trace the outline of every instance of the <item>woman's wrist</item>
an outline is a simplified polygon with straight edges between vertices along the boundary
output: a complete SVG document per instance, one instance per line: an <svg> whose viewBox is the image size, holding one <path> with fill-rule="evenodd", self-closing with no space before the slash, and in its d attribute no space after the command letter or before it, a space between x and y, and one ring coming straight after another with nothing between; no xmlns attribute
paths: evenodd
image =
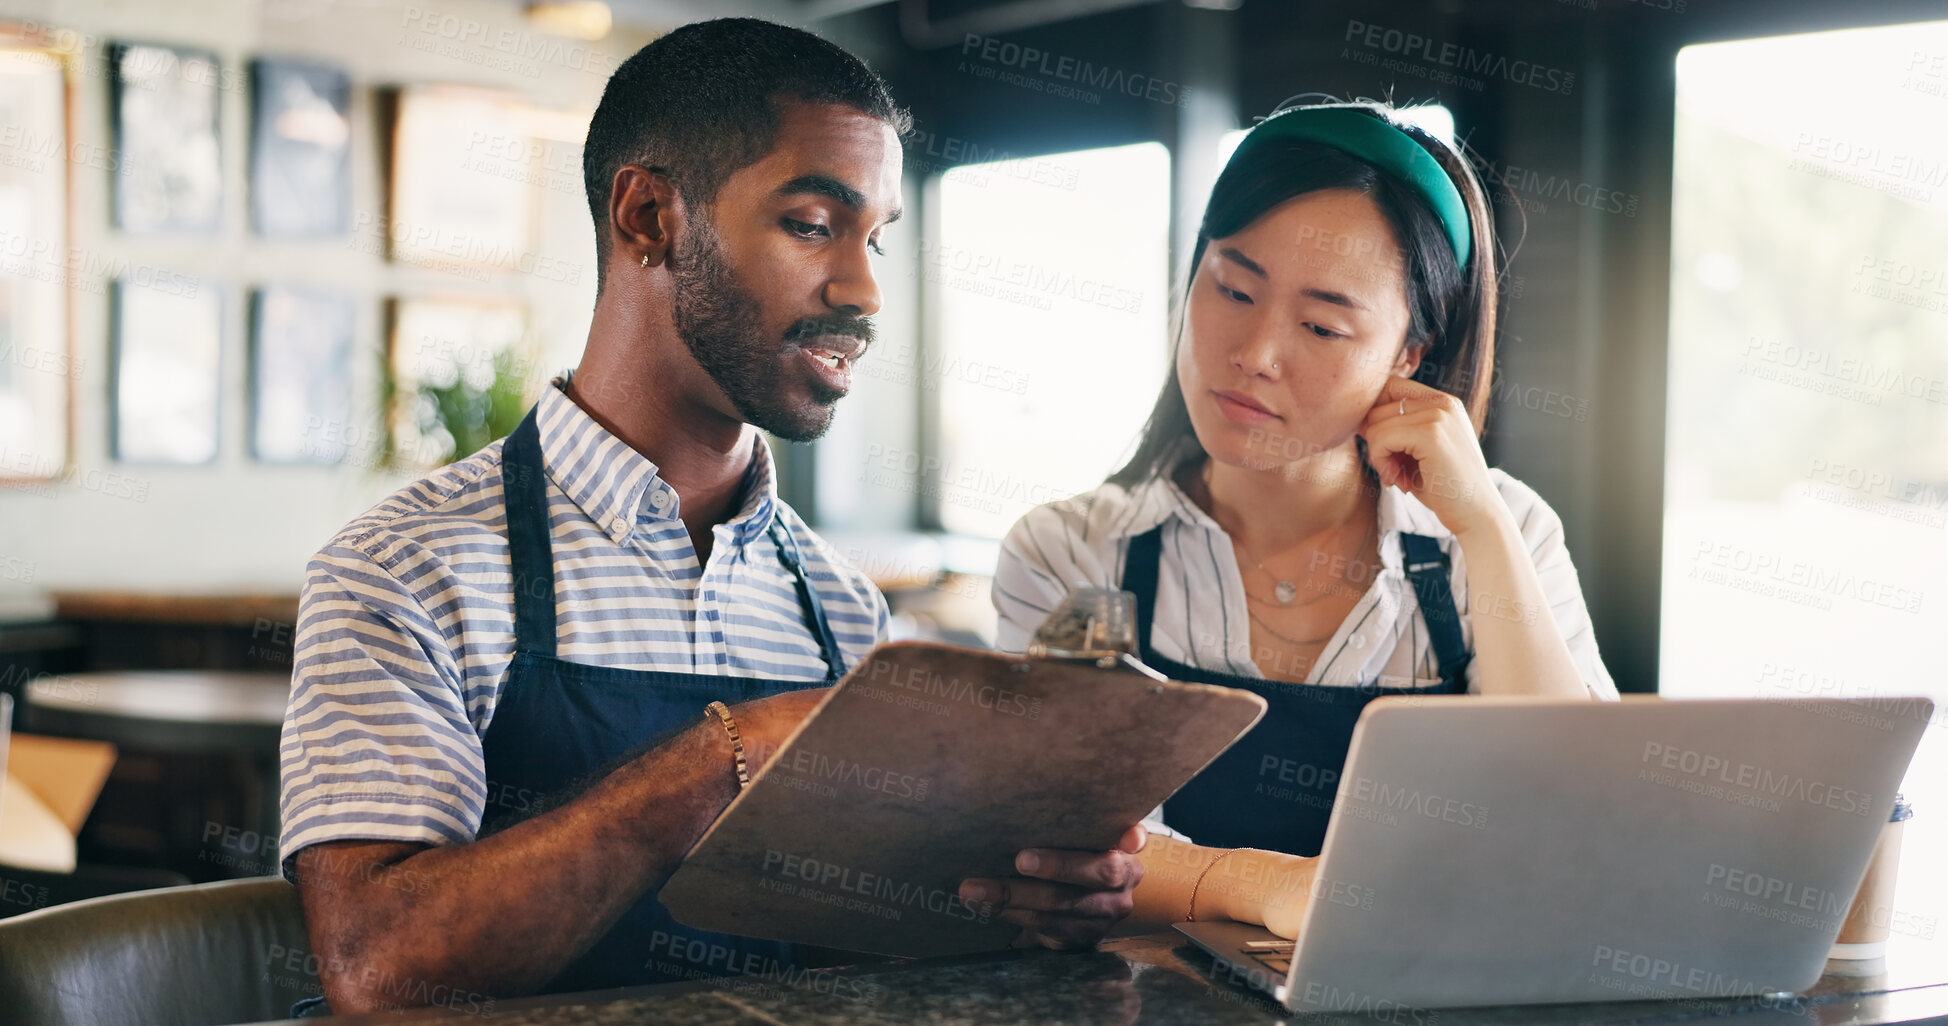
<svg viewBox="0 0 1948 1026"><path fill-rule="evenodd" d="M1468 555L1470 565L1477 565L1487 558L1503 554L1525 552L1519 529L1512 514L1498 495L1492 495L1492 504L1478 519L1450 529L1459 547Z"/></svg>
<svg viewBox="0 0 1948 1026"><path fill-rule="evenodd" d="M1196 891L1194 903L1198 920L1218 919L1239 922L1265 924L1268 917L1283 911L1302 910L1312 879L1313 859L1256 849L1234 849L1217 855L1222 862L1207 863L1207 870Z"/></svg>
<svg viewBox="0 0 1948 1026"><path fill-rule="evenodd" d="M1202 921L1231 919L1228 888L1212 882L1215 872L1221 872L1219 865L1235 853L1237 849L1211 849L1211 857L1202 864L1192 882L1184 911L1185 921Z"/></svg>

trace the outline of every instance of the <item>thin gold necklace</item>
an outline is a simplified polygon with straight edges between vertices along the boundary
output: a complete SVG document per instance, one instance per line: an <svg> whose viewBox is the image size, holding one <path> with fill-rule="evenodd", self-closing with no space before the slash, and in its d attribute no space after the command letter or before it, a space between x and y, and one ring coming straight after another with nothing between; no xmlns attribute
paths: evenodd
<svg viewBox="0 0 1948 1026"><path fill-rule="evenodd" d="M1275 583L1274 598L1281 608L1298 609L1322 600L1335 592L1333 588L1320 589L1320 595L1295 603L1291 601L1297 596L1298 586L1295 581L1280 579L1265 568L1263 560L1258 559L1242 542L1237 542L1238 547L1253 559L1254 568ZM1373 535L1370 527L1350 552L1340 552L1340 560L1351 560L1356 552L1362 551ZM1263 602L1268 601L1253 595L1246 589L1247 598ZM1289 552L1301 547L1295 545Z"/></svg>
<svg viewBox="0 0 1948 1026"><path fill-rule="evenodd" d="M1247 612L1251 619L1266 631L1275 637L1292 645L1299 646L1308 646L1322 643L1329 640L1337 631L1336 625L1331 633L1312 639L1301 639L1293 638L1280 632L1273 628L1248 607Z"/></svg>
<svg viewBox="0 0 1948 1026"><path fill-rule="evenodd" d="M1333 593L1332 589L1322 589L1318 596L1294 604L1293 599L1297 598L1298 586L1296 581L1281 579L1265 568L1263 559L1254 554L1241 540L1233 539L1236 547L1252 560L1253 568L1274 582L1274 597L1280 606L1292 609L1302 608L1319 601ZM1210 499L1211 494L1209 480L1212 463L1207 460L1199 472L1196 479L1207 502L1214 508L1215 504ZM1377 525L1377 513L1372 523L1354 548L1354 552L1360 551L1371 538ZM1274 559L1305 546L1293 546L1274 555ZM1340 553L1340 559L1352 559L1352 553ZM1257 599L1246 589L1247 599ZM1343 532L1343 522L1338 529Z"/></svg>

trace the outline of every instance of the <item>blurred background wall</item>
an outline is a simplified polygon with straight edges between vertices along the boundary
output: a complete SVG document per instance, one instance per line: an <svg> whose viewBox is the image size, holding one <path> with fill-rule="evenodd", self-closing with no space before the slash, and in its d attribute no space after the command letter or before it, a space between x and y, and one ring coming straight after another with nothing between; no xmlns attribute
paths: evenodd
<svg viewBox="0 0 1948 1026"><path fill-rule="evenodd" d="M654 36L651 26L619 24L600 42L541 35L515 4L460 2L416 18L396 4L241 3L15 5L0 14L50 29L52 49L70 61L71 147L71 246L90 273L74 275L69 370L73 393L72 480L0 489L5 553L34 563L34 583L46 589L295 590L306 558L347 519L415 475L388 473L380 457L378 391L389 296L517 299L524 304L534 360L551 367L573 365L595 296L592 235L578 171L585 121L616 61ZM535 176L533 238L523 251L544 260L542 273L484 267L433 258L416 264L389 260L387 92L414 83L476 86L505 93L511 103L535 112L518 138L511 132L454 154L446 175L471 156L488 169L472 173ZM220 433L215 459L189 466L111 460L108 411L112 344L108 280L157 273L178 277L221 300ZM109 46L119 42L161 44L206 52L216 59L221 172L219 221L210 233L121 231L114 225L111 193L115 180L165 174L136 162L124 172L88 166L90 154L119 153L110 116ZM248 210L252 112L247 63L257 57L303 58L335 66L349 76L349 219L342 233L315 239L266 239L253 230ZM253 459L248 446L250 291L268 284L337 292L353 300L352 418L313 429L318 443L347 442L341 464L281 466ZM484 38L519 32L535 57L454 42L440 33L443 18L464 19ZM0 463L43 467L61 453L24 453L16 438ZM90 470L109 470L128 480L90 487Z"/></svg>
<svg viewBox="0 0 1948 1026"><path fill-rule="evenodd" d="M1228 134L1290 98L1373 97L1435 105L1503 183L1500 211L1511 252L1503 346L1488 452L1562 512L1611 668L1626 688L1654 687L1658 655L1677 50L1690 43L1924 19L1941 11L1923 3L1327 3L1086 0L885 2L615 3L581 39L545 6L465 0L433 5L217 1L162 7L68 1L9 5L19 44L51 52L65 64L67 154L37 174L67 177L64 256L11 256L17 279L66 267L66 351L57 370L32 367L14 342L15 376L55 374L68 390L68 437L55 443L0 438L0 540L9 591L292 592L306 557L344 521L445 454L385 397L414 372L491 381L495 352L528 395L578 354L593 297L592 235L579 178L579 138L610 68L658 32L693 18L742 12L807 25L868 57L915 112L904 245L885 260L887 338L827 442L786 451L788 495L893 585L938 580L942 568L979 575L992 560L991 539L1029 505L1091 486L1124 453L1157 378L1172 288ZM116 281L156 277L216 302L215 451L191 464L115 457ZM203 230L129 230L116 222L115 189L180 170L138 161L111 114L116 44L153 44L214 61L218 211ZM343 226L314 237L267 237L252 223L253 61L290 58L334 68L347 79ZM297 464L261 459L253 433L258 289L320 290L350 304L350 351L341 404L314 402L292 418ZM454 85L485 90L494 109L420 163L417 183L520 185L529 223L519 243L478 260L479 237L402 208L392 147L403 94ZM982 635L980 580L954 580L949 628ZM14 251L48 241L16 233Z"/></svg>
<svg viewBox="0 0 1948 1026"><path fill-rule="evenodd" d="M786 497L887 589L903 636L992 637L986 579L1001 532L1030 506L1092 487L1126 455L1161 378L1172 303L1205 195L1238 131L1285 102L1387 98L1469 146L1494 184L1507 259L1502 344L1486 451L1561 513L1608 666L1623 689L1695 695L1941 693L1935 642L1948 563L1948 14L1937 0L768 0L586 4L225 0L155 4L16 0L0 4L6 54L0 151L0 648L9 692L42 672L171 666L287 672L296 594L308 554L379 497L496 436L582 348L594 294L593 235L580 178L580 141L610 69L658 33L695 18L744 13L804 25L867 58L913 111L904 218L887 237L881 334L830 434L815 446L778 446ZM1916 767L1948 765L1936 739Z"/></svg>

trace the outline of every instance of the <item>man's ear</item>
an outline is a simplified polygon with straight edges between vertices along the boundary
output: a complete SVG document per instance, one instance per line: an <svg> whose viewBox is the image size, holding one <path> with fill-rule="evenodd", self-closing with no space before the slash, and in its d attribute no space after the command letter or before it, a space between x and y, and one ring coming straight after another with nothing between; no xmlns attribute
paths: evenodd
<svg viewBox="0 0 1948 1026"><path fill-rule="evenodd" d="M1408 340L1403 346L1392 371L1393 375L1411 379L1416 374L1424 355L1431 347L1431 340Z"/></svg>
<svg viewBox="0 0 1948 1026"><path fill-rule="evenodd" d="M680 194L666 174L639 165L627 164L619 168L612 179L608 208L610 225L611 259L638 266L661 266L668 257L671 241L679 234L684 220L684 211Z"/></svg>

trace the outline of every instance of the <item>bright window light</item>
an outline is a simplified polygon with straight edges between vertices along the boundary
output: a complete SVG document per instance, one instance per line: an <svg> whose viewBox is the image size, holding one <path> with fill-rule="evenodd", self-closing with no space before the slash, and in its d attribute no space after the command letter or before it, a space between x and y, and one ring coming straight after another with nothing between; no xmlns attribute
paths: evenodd
<svg viewBox="0 0 1948 1026"><path fill-rule="evenodd" d="M934 458L918 485L937 500L942 526L948 531L998 539L1028 508L1098 486L1130 450L1160 387L1165 369L1170 158L1164 145L1147 143L962 166L939 180L936 231L920 245L936 366L939 436Z"/></svg>
<svg viewBox="0 0 1948 1026"><path fill-rule="evenodd" d="M1659 689L1673 696L1866 697L1928 695L1948 705L1940 645L1948 590L1948 244L1948 21L1693 46L1678 54ZM1930 870L1948 850L1948 730L1929 729L1904 784L1918 812L1907 828L1893 926L1903 934L1889 954L1932 947L1928 965L1948 963L1948 876ZM1916 706L1888 697L1875 715L1912 722Z"/></svg>

